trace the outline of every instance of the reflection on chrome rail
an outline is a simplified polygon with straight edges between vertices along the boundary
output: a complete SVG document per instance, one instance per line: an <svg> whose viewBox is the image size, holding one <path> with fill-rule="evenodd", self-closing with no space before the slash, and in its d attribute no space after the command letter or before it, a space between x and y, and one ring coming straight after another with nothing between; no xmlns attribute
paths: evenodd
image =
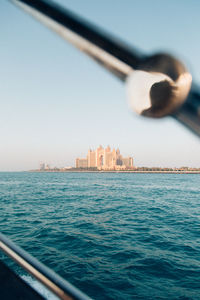
<svg viewBox="0 0 200 300"><path fill-rule="evenodd" d="M78 17L66 9L51 1L41 0L11 0L11 1L30 14L82 51L91 57L123 81L126 82L130 107L138 114L148 117L159 118L169 115L173 117L195 133L200 137L200 100L199 102L200 94L197 88L192 84L192 76L181 62L172 56L164 53L146 56L117 39L107 34L89 23Z"/></svg>
<svg viewBox="0 0 200 300"><path fill-rule="evenodd" d="M0 232L0 249L28 272L32 275L43 284L56 295L61 299L66 300L74 299L81 300L87 300L91 299L67 281L62 278L50 269L41 263L35 258L33 257L25 251L15 244L4 235Z"/></svg>

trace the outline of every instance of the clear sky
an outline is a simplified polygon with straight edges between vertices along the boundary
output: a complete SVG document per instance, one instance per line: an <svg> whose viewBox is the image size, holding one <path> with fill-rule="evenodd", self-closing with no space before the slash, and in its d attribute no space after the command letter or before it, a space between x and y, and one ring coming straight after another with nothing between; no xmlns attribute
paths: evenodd
<svg viewBox="0 0 200 300"><path fill-rule="evenodd" d="M0 7L0 171L25 170L37 168L40 162L49 163L53 166L69 166L74 165L75 157L85 157L89 147L96 148L100 143L104 146L119 147L124 156L129 155L134 157L135 165L140 166L193 166L200 167L200 140L173 119L151 120L137 116L130 112L127 105L125 86L121 82L82 53L28 15L6 0L0 0ZM195 81L200 83L200 40L199 36L200 20L199 16L200 6L200 1L196 0L184 1L134 0L100 0L56 0L61 4L130 44L147 53L156 52L162 50L169 51L184 61L191 71Z"/></svg>

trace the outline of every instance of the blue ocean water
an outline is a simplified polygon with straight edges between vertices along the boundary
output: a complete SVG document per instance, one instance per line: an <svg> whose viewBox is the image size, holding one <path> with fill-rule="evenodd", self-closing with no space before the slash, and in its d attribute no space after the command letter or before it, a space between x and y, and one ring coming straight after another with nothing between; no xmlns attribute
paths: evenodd
<svg viewBox="0 0 200 300"><path fill-rule="evenodd" d="M140 174L106 173L0 173L0 230L37 258L94 299L200 299L200 174Z"/></svg>

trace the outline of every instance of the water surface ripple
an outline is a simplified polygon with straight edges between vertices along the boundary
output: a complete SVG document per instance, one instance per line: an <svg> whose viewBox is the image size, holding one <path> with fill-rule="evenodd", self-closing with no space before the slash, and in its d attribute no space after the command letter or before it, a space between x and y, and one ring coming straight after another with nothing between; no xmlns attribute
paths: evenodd
<svg viewBox="0 0 200 300"><path fill-rule="evenodd" d="M95 173L0 173L0 230L41 261L89 295L95 299L200 299L200 174L147 174Z"/></svg>

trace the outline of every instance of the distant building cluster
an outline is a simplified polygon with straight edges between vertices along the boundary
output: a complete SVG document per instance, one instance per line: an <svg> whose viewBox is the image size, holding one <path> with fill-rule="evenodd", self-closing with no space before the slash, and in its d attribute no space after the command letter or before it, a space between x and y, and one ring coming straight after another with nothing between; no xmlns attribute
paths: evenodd
<svg viewBox="0 0 200 300"><path fill-rule="evenodd" d="M124 157L120 154L120 150L119 149L115 150L116 149L110 150L112 149L108 146L105 150L102 146L100 146L95 150L89 150L86 158L77 158L76 161L76 168L96 168L99 170L118 170L133 169L133 158L131 157Z"/></svg>
<svg viewBox="0 0 200 300"><path fill-rule="evenodd" d="M46 171L51 169L49 164L41 163L40 164L40 168L38 168L42 171Z"/></svg>

